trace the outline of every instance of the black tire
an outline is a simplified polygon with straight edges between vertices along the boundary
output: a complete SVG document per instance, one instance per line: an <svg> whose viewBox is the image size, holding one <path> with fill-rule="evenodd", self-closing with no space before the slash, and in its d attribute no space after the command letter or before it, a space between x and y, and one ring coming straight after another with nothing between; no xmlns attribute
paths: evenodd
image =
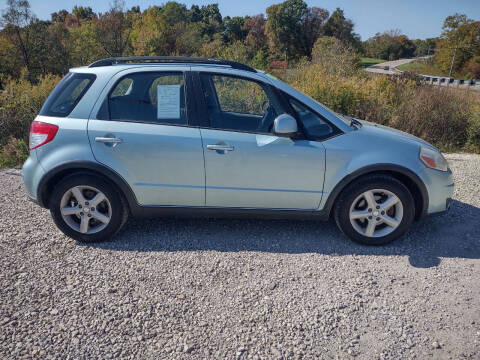
<svg viewBox="0 0 480 360"><path fill-rule="evenodd" d="M74 174L60 181L53 189L49 203L50 212L53 219L58 228L66 235L80 242L97 242L110 240L122 227L128 219L128 209L121 195L111 183L95 175L83 174ZM88 186L93 187L99 190L105 195L109 202L111 209L111 213L110 220L104 229L94 233L82 233L77 231L67 224L62 215L60 209L61 200L64 194L75 186Z"/></svg>
<svg viewBox="0 0 480 360"><path fill-rule="evenodd" d="M361 178L353 182L346 187L339 196L335 204L334 211L334 217L337 225L344 234L354 241L366 245L384 245L396 239L404 234L412 223L415 216L415 209L413 197L407 187L400 181L390 176L378 174L373 174ZM355 229L350 221L350 209L356 198L368 190L383 189L391 192L399 198L403 206L403 217L398 226L395 230L385 236L373 237L366 236L360 233Z"/></svg>

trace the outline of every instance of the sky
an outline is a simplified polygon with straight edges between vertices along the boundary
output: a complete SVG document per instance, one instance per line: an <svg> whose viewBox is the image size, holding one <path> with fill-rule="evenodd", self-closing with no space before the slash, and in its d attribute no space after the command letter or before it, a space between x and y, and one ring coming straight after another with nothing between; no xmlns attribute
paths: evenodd
<svg viewBox="0 0 480 360"><path fill-rule="evenodd" d="M337 7L342 8L345 12L346 17L351 19L355 25L354 31L359 34L364 41L377 33L395 29L399 29L411 39L424 39L440 35L443 22L446 17L455 13L464 13L475 20L480 20L480 0L352 0L305 0L310 7L315 6L325 8L331 12ZM203 5L217 2L223 16L237 16L252 15L263 13L268 6L283 1L277 0L177 0L178 2L186 4L189 9L192 4ZM71 11L74 5L90 6L96 12L105 12L109 7L111 0L30 0L32 10L39 19L50 20L50 14L59 10L64 9ZM164 4L166 0L125 0L126 8L139 5L142 11L150 6ZM0 0L0 11L5 8L7 0Z"/></svg>

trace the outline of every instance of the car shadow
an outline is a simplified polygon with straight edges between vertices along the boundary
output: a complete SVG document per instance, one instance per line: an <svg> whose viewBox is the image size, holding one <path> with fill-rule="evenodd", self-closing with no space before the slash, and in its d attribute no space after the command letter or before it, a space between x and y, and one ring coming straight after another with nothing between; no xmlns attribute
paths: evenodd
<svg viewBox="0 0 480 360"><path fill-rule="evenodd" d="M385 246L365 246L354 243L341 234L334 223L306 220L206 219L168 218L149 220L130 220L122 231L111 241L82 245L118 251L157 252L202 251L237 252L244 251L282 253L290 254L315 253L338 256L349 255L408 256L411 265L420 268L438 267L442 258L480 259L480 208L458 201L454 201L449 212L444 215L428 218L414 224L410 230L401 238Z"/></svg>

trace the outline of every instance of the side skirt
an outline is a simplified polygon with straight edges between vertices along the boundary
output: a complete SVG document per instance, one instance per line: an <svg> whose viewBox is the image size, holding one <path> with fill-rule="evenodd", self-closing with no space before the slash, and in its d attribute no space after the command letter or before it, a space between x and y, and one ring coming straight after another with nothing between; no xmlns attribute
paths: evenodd
<svg viewBox="0 0 480 360"><path fill-rule="evenodd" d="M327 213L322 211L285 209L267 209L245 208L232 208L210 207L192 207L160 206L137 206L131 210L132 214L135 218L179 217L196 218L257 218L280 219L304 219L326 221L329 217Z"/></svg>

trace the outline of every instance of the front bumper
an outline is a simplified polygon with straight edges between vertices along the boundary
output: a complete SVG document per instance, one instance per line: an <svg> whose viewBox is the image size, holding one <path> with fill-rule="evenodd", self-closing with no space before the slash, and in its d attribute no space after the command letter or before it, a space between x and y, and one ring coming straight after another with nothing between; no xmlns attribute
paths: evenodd
<svg viewBox="0 0 480 360"><path fill-rule="evenodd" d="M450 209L452 202L453 204L453 199L449 198L447 198L446 201L446 206L445 210L442 211L429 214L429 217L434 217L443 215L447 213Z"/></svg>
<svg viewBox="0 0 480 360"><path fill-rule="evenodd" d="M454 185L452 173L450 169L446 172L444 172L432 169L426 169L425 172L426 178L425 185L426 185L429 197L429 204L427 214L429 215L445 213L451 206L454 190Z"/></svg>

